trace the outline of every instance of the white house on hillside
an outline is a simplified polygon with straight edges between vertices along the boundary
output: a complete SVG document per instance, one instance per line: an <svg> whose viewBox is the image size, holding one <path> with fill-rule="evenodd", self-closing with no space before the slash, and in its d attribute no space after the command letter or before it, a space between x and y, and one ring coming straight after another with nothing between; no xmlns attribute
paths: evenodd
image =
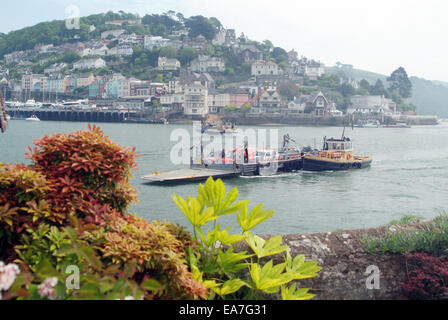
<svg viewBox="0 0 448 320"><path fill-rule="evenodd" d="M267 61L257 61L252 64L252 67L251 72L252 76L269 75L278 75L279 73L278 65L274 62L270 61L266 62Z"/></svg>
<svg viewBox="0 0 448 320"><path fill-rule="evenodd" d="M103 59L99 58L97 59L84 59L74 63L73 65L73 69L75 70L88 69L97 69L101 68L106 67L106 63Z"/></svg>

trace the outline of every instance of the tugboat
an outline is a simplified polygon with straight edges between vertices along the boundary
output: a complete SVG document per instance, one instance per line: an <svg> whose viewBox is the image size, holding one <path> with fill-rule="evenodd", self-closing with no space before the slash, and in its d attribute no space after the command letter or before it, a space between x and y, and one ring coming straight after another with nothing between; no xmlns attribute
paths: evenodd
<svg viewBox="0 0 448 320"><path fill-rule="evenodd" d="M323 149L320 151L316 150L308 153L303 156L303 170L308 171L341 171L355 169L361 169L370 166L372 159L371 157L367 157L354 155L354 151L352 145L351 140L343 135L342 139L336 139L334 138L328 139L324 137Z"/></svg>

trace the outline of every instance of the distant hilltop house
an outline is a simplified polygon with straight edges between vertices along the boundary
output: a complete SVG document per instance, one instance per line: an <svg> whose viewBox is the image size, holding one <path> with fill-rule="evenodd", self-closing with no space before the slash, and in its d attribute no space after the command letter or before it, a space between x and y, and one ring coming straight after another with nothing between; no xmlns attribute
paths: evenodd
<svg viewBox="0 0 448 320"><path fill-rule="evenodd" d="M100 42L96 42L96 43L89 44L89 45L83 48L80 48L78 52L81 57L90 56L105 56L107 53L109 49L108 48L104 43Z"/></svg>
<svg viewBox="0 0 448 320"><path fill-rule="evenodd" d="M163 57L159 57L158 60L158 69L164 71L174 71L180 68L181 66L179 60L172 58Z"/></svg>
<svg viewBox="0 0 448 320"><path fill-rule="evenodd" d="M231 46L236 43L236 33L234 29L221 29L216 35L212 42L213 45Z"/></svg>
<svg viewBox="0 0 448 320"><path fill-rule="evenodd" d="M257 48L253 45L241 45L237 48L236 49L236 53L240 61L244 63L252 63L258 61L262 61L263 59L263 55L262 51Z"/></svg>
<svg viewBox="0 0 448 320"><path fill-rule="evenodd" d="M133 49L131 45L126 44L122 44L122 45L108 49L107 54L110 55L129 56L133 54Z"/></svg>
<svg viewBox="0 0 448 320"><path fill-rule="evenodd" d="M252 64L251 72L252 76L269 75L275 75L279 74L279 70L278 66L275 62L269 61L268 62L264 61L257 61Z"/></svg>
<svg viewBox="0 0 448 320"><path fill-rule="evenodd" d="M62 62L60 63L55 63L48 67L44 69L44 74L52 74L61 72L66 66L67 68L67 63Z"/></svg>
<svg viewBox="0 0 448 320"><path fill-rule="evenodd" d="M294 49L290 51L286 54L288 55L288 59L290 62L295 61L299 60L298 59L298 51L297 53Z"/></svg>
<svg viewBox="0 0 448 320"><path fill-rule="evenodd" d="M347 113L351 114L355 113L368 114L380 114L397 113L397 107L396 103L389 99L382 96L367 96L357 95L351 97L350 100L352 105L347 109Z"/></svg>
<svg viewBox="0 0 448 320"><path fill-rule="evenodd" d="M180 75L180 84L183 85L187 85L196 82L198 82L208 89L214 89L216 85L216 82L212 76L208 73L199 73L193 72L190 70L181 70Z"/></svg>
<svg viewBox="0 0 448 320"><path fill-rule="evenodd" d="M296 60L290 61L290 65L292 68L294 73L306 76L311 80L316 80L320 77L325 73L325 65L322 63L314 60L310 60L303 56L300 60Z"/></svg>
<svg viewBox="0 0 448 320"><path fill-rule="evenodd" d="M104 24L108 25L112 25L121 26L124 24L133 25L137 25L142 23L142 19L127 19L123 20L116 20L108 21Z"/></svg>
<svg viewBox="0 0 448 320"><path fill-rule="evenodd" d="M105 31L101 33L101 39L106 39L110 36L114 37L112 38L117 38L124 33L125 33L125 30L121 29L117 30L111 30Z"/></svg>
<svg viewBox="0 0 448 320"><path fill-rule="evenodd" d="M136 45L143 46L144 44L144 36L142 35L138 35L134 33L130 34L123 34L118 37L118 40L120 44Z"/></svg>
<svg viewBox="0 0 448 320"><path fill-rule="evenodd" d="M207 40L204 36L200 34L193 39L188 38L190 37L185 37L184 40L184 45L191 47L197 50L198 51L205 49L207 45Z"/></svg>
<svg viewBox="0 0 448 320"><path fill-rule="evenodd" d="M101 68L106 67L106 63L103 59L99 58L97 59L83 59L73 64L73 68L74 70L91 69L97 69Z"/></svg>
<svg viewBox="0 0 448 320"><path fill-rule="evenodd" d="M199 55L195 60L191 61L190 65L190 69L194 72L224 72L225 70L225 64L223 60L223 59L216 57L211 57L203 55Z"/></svg>
<svg viewBox="0 0 448 320"><path fill-rule="evenodd" d="M25 51L16 51L9 54L5 54L4 56L4 60L5 64L10 64L14 62L18 63L22 61L25 57L26 55Z"/></svg>
<svg viewBox="0 0 448 320"><path fill-rule="evenodd" d="M170 40L168 39L163 38L159 36L145 36L144 39L144 48L148 50L152 50L154 48L158 48L165 47L169 44Z"/></svg>

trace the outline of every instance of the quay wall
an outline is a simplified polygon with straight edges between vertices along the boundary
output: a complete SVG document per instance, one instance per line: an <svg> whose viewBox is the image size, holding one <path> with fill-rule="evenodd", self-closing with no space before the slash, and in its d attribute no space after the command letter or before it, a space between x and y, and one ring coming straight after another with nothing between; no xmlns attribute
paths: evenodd
<svg viewBox="0 0 448 320"><path fill-rule="evenodd" d="M144 114L138 111L130 110L77 110L29 109L27 108L15 109L10 108L6 110L11 117L25 118L35 115L41 120L54 121L73 121L96 122L125 122L129 121L138 122L146 122L150 123L165 118L169 119L172 122L183 123L202 119L199 117L185 116L179 111L173 111L154 114ZM311 126L349 126L359 120L365 118L359 117L352 118L348 116L318 116L307 114L254 114L230 113L229 114L217 115L225 121L230 121L239 125L288 125ZM393 124L397 122L405 122L410 125L434 125L438 123L437 116L419 116L403 115L401 116L374 117L368 119L378 120L384 124Z"/></svg>

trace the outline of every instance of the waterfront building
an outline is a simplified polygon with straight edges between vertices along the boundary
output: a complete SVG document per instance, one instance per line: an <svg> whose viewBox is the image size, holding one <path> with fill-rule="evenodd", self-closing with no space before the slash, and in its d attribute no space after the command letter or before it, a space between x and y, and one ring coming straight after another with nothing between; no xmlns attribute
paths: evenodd
<svg viewBox="0 0 448 320"><path fill-rule="evenodd" d="M356 95L351 97L350 96L350 100L352 105L347 109L347 113L351 114L356 113L368 114L397 113L397 108L396 103L389 99L382 96L368 96Z"/></svg>
<svg viewBox="0 0 448 320"><path fill-rule="evenodd" d="M22 74L21 85L21 90L24 91L31 92L29 91L34 91L34 87L41 81L42 75L36 74L24 74L23 76Z"/></svg>
<svg viewBox="0 0 448 320"><path fill-rule="evenodd" d="M208 105L207 101L208 97L208 89L204 86L198 81L193 82L195 83L190 84L185 87L185 91L184 114L187 115L193 115L204 116L208 114Z"/></svg>
<svg viewBox="0 0 448 320"><path fill-rule="evenodd" d="M228 95L229 97L229 104L237 106L239 108L243 107L244 105L249 103L250 98L249 93L245 90L241 88L235 88L231 87L224 90L223 93Z"/></svg>
<svg viewBox="0 0 448 320"><path fill-rule="evenodd" d="M177 93L173 94L163 95L160 98L160 103L165 107L167 107L173 110L177 110L181 111L184 109L185 95L182 93Z"/></svg>
<svg viewBox="0 0 448 320"><path fill-rule="evenodd" d="M69 75L65 77L66 86L65 84L66 89L65 92L68 93L73 93L73 92L77 87L77 77L73 75Z"/></svg>
<svg viewBox="0 0 448 320"><path fill-rule="evenodd" d="M277 112L281 106L281 98L278 87L272 86L268 86L266 87L260 87L256 96L252 100L252 105L256 108L253 108L252 112L264 113L268 113Z"/></svg>
<svg viewBox="0 0 448 320"><path fill-rule="evenodd" d="M77 86L76 86L77 88L82 87L86 87L92 84L95 80L93 73L84 73L76 76L77 78L77 82L76 80Z"/></svg>
<svg viewBox="0 0 448 320"><path fill-rule="evenodd" d="M98 77L90 86L89 84L89 98L94 99L101 99L106 98L106 93L105 95L106 89L106 80L103 78Z"/></svg>
<svg viewBox="0 0 448 320"><path fill-rule="evenodd" d="M220 93L213 89L210 89L208 92L207 102L208 108L209 113L214 114L218 114L223 113L226 107L231 104L230 101L230 95L227 93Z"/></svg>

